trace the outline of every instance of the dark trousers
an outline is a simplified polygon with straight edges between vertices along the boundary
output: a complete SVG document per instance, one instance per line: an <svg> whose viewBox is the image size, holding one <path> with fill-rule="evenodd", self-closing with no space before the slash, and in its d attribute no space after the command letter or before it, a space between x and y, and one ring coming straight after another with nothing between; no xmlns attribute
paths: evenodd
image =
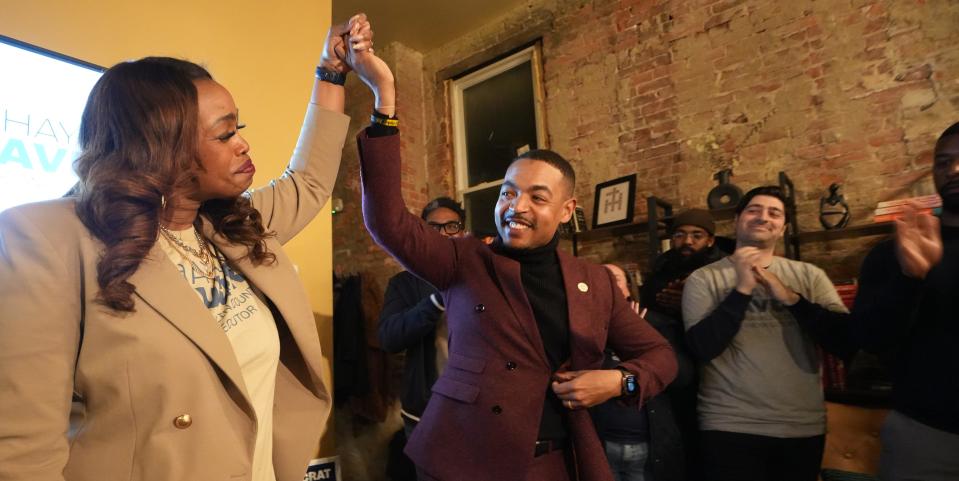
<svg viewBox="0 0 959 481"><path fill-rule="evenodd" d="M700 436L702 461L705 478L710 481L816 481L820 470L825 441L825 435L801 438L779 438L757 435L717 431L701 431Z"/></svg>

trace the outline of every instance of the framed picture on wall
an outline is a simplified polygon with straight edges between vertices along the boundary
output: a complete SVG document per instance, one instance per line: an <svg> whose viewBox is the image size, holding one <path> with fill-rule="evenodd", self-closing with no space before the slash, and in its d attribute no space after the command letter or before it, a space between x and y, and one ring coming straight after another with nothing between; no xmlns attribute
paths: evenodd
<svg viewBox="0 0 959 481"><path fill-rule="evenodd" d="M626 176L604 182L597 185L595 191L593 218L593 228L632 223L634 209L636 178L636 173Z"/></svg>

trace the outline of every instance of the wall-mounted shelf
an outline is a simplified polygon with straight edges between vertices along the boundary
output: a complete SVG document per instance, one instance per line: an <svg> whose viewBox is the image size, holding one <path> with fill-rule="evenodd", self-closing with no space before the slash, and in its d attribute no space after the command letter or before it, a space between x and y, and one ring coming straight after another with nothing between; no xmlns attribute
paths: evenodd
<svg viewBox="0 0 959 481"><path fill-rule="evenodd" d="M804 232L797 235L800 242L817 242L846 239L878 235L888 235L894 233L894 223L889 222L883 223L876 223L853 226L841 229Z"/></svg>
<svg viewBox="0 0 959 481"><path fill-rule="evenodd" d="M599 241L629 235L648 234L650 230L649 218L642 218L633 223L593 229L572 234L574 255L578 255L578 243L583 242ZM654 218L657 225L656 235L660 239L668 238L665 232L672 223L673 215ZM714 220L729 220L735 217L734 207L724 209L710 210ZM648 201L654 202L655 197L650 197Z"/></svg>
<svg viewBox="0 0 959 481"><path fill-rule="evenodd" d="M627 235L646 234L650 245L650 254L649 265L653 265L657 256L661 254L660 240L665 239L667 230L673 219L673 204L651 195L647 200L648 217L629 224L594 229L572 234L573 254L578 255L579 243L609 239ZM789 220L785 240L787 258L800 259L800 247L802 243L829 241L890 234L894 233L894 225L890 222L857 225L841 229L800 232L796 220L795 193L793 183L784 172L779 172L779 184L787 198L787 213ZM731 207L722 209L710 210L714 220L721 221L735 219L735 209Z"/></svg>
<svg viewBox="0 0 959 481"><path fill-rule="evenodd" d="M647 232L646 220L644 219L639 222L614 226L597 228L573 234L572 238L574 242L581 241L594 241L617 237L626 235L643 234Z"/></svg>

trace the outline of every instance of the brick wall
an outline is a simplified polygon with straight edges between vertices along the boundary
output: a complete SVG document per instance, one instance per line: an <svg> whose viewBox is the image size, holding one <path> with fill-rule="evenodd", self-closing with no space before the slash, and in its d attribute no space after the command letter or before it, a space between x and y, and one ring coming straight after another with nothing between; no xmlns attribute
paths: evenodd
<svg viewBox="0 0 959 481"><path fill-rule="evenodd" d="M551 147L567 157L577 170L576 195L590 218L595 184L627 174L638 173L636 217L645 218L645 196L654 195L672 201L677 208L704 206L716 170L732 166L734 182L745 190L760 184L775 183L780 169L787 172L796 185L801 230L819 230L818 203L830 183L840 182L853 214L853 224L868 223L877 201L932 192L930 175L931 153L936 135L959 118L959 52L951 36L959 22L959 4L946 0L621 0L530 0L500 19L431 52L416 52L395 43L379 53L393 66L399 91L398 108L403 130L403 196L414 213L431 197L453 194L453 160L445 79L536 39L542 39L547 128ZM381 285L400 268L372 243L362 224L355 148L348 145L334 195L344 200L345 210L334 218L334 265L338 271L363 272ZM862 257L878 237L802 245L804 259L819 264L836 280L855 276ZM580 253L597 262L645 263L647 246L643 235L586 244ZM349 104L357 129L366 125L372 99L351 79ZM720 222L719 231L729 233L731 222Z"/></svg>
<svg viewBox="0 0 959 481"><path fill-rule="evenodd" d="M404 140L404 197L417 209L432 196L453 194L452 157L445 79L537 37L542 39L547 125L551 147L570 158L578 172L576 193L590 218L595 184L629 173L638 173L636 217L645 217L645 196L658 195L679 207L704 206L714 172L730 165L734 170L733 182L745 189L764 183L775 183L777 172L785 169L797 186L801 230L818 230L818 202L831 182L840 182L856 223L869 222L876 201L930 192L931 151L936 134L959 117L959 53L951 44L949 34L959 22L959 5L945 1L806 0L596 1L542 0L524 3L502 18L424 55L394 44L388 52L398 80ZM394 266L369 244L360 228L354 159L343 165L347 182L339 184L336 192L358 208L340 215L334 225L337 254L336 265L353 271L382 271L381 266ZM804 258L824 265L836 278L854 276L863 249L876 239L803 245ZM582 253L594 260L642 261L643 238L585 245ZM359 118L367 114L367 101L360 109Z"/></svg>
<svg viewBox="0 0 959 481"><path fill-rule="evenodd" d="M366 230L362 218L358 153L355 146L355 134L368 125L374 97L355 75L350 75L346 86L348 94L346 113L353 118L333 195L337 199L342 199L345 208L333 218L334 270L337 274L358 273L371 276L371 281L385 289L386 281L400 269L399 265L374 244ZM423 55L400 44L395 43L377 52L393 68L397 89L397 103L401 110L403 134L401 141L401 150L404 161L401 180L403 197L411 212L418 214L429 198L427 177L433 168L426 165L427 155L426 134L429 128L424 116L425 107L423 73Z"/></svg>
<svg viewBox="0 0 959 481"><path fill-rule="evenodd" d="M368 89L354 75L350 75L346 84L348 95L346 113L353 118L332 198L342 200L344 208L333 217L333 256L334 272L338 274L360 273L366 288L376 292L381 300L389 278L402 268L374 244L364 226L362 218L358 156L354 138L359 131L368 126L373 99ZM402 167L403 198L412 212L418 213L428 200L427 178L430 168L426 164L426 134L429 130L424 115L425 108L422 54L396 43L376 52L392 66L397 82L397 104L401 106L403 136L401 140L401 151L405 161ZM345 479L384 480L389 442L395 432L403 427L399 414L399 403L395 402L385 422L374 423L353 415L353 410L349 403L338 406L333 413L337 448ZM378 311L382 303L367 303L363 306L371 311ZM365 312L365 317L378 318L379 312ZM394 396L399 394L395 384L392 388ZM367 333L367 339L375 339L375 334Z"/></svg>

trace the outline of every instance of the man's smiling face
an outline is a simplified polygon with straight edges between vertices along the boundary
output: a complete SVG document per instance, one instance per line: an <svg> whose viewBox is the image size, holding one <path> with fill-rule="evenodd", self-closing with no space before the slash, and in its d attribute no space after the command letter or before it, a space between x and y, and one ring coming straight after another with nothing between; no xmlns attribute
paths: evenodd
<svg viewBox="0 0 959 481"><path fill-rule="evenodd" d="M574 211L576 202L572 195L572 185L559 169L543 161L532 159L521 159L512 163L506 173L500 195L494 210L496 226L504 245L512 248L527 249L539 247L548 244L554 236L560 224L569 221Z"/></svg>

